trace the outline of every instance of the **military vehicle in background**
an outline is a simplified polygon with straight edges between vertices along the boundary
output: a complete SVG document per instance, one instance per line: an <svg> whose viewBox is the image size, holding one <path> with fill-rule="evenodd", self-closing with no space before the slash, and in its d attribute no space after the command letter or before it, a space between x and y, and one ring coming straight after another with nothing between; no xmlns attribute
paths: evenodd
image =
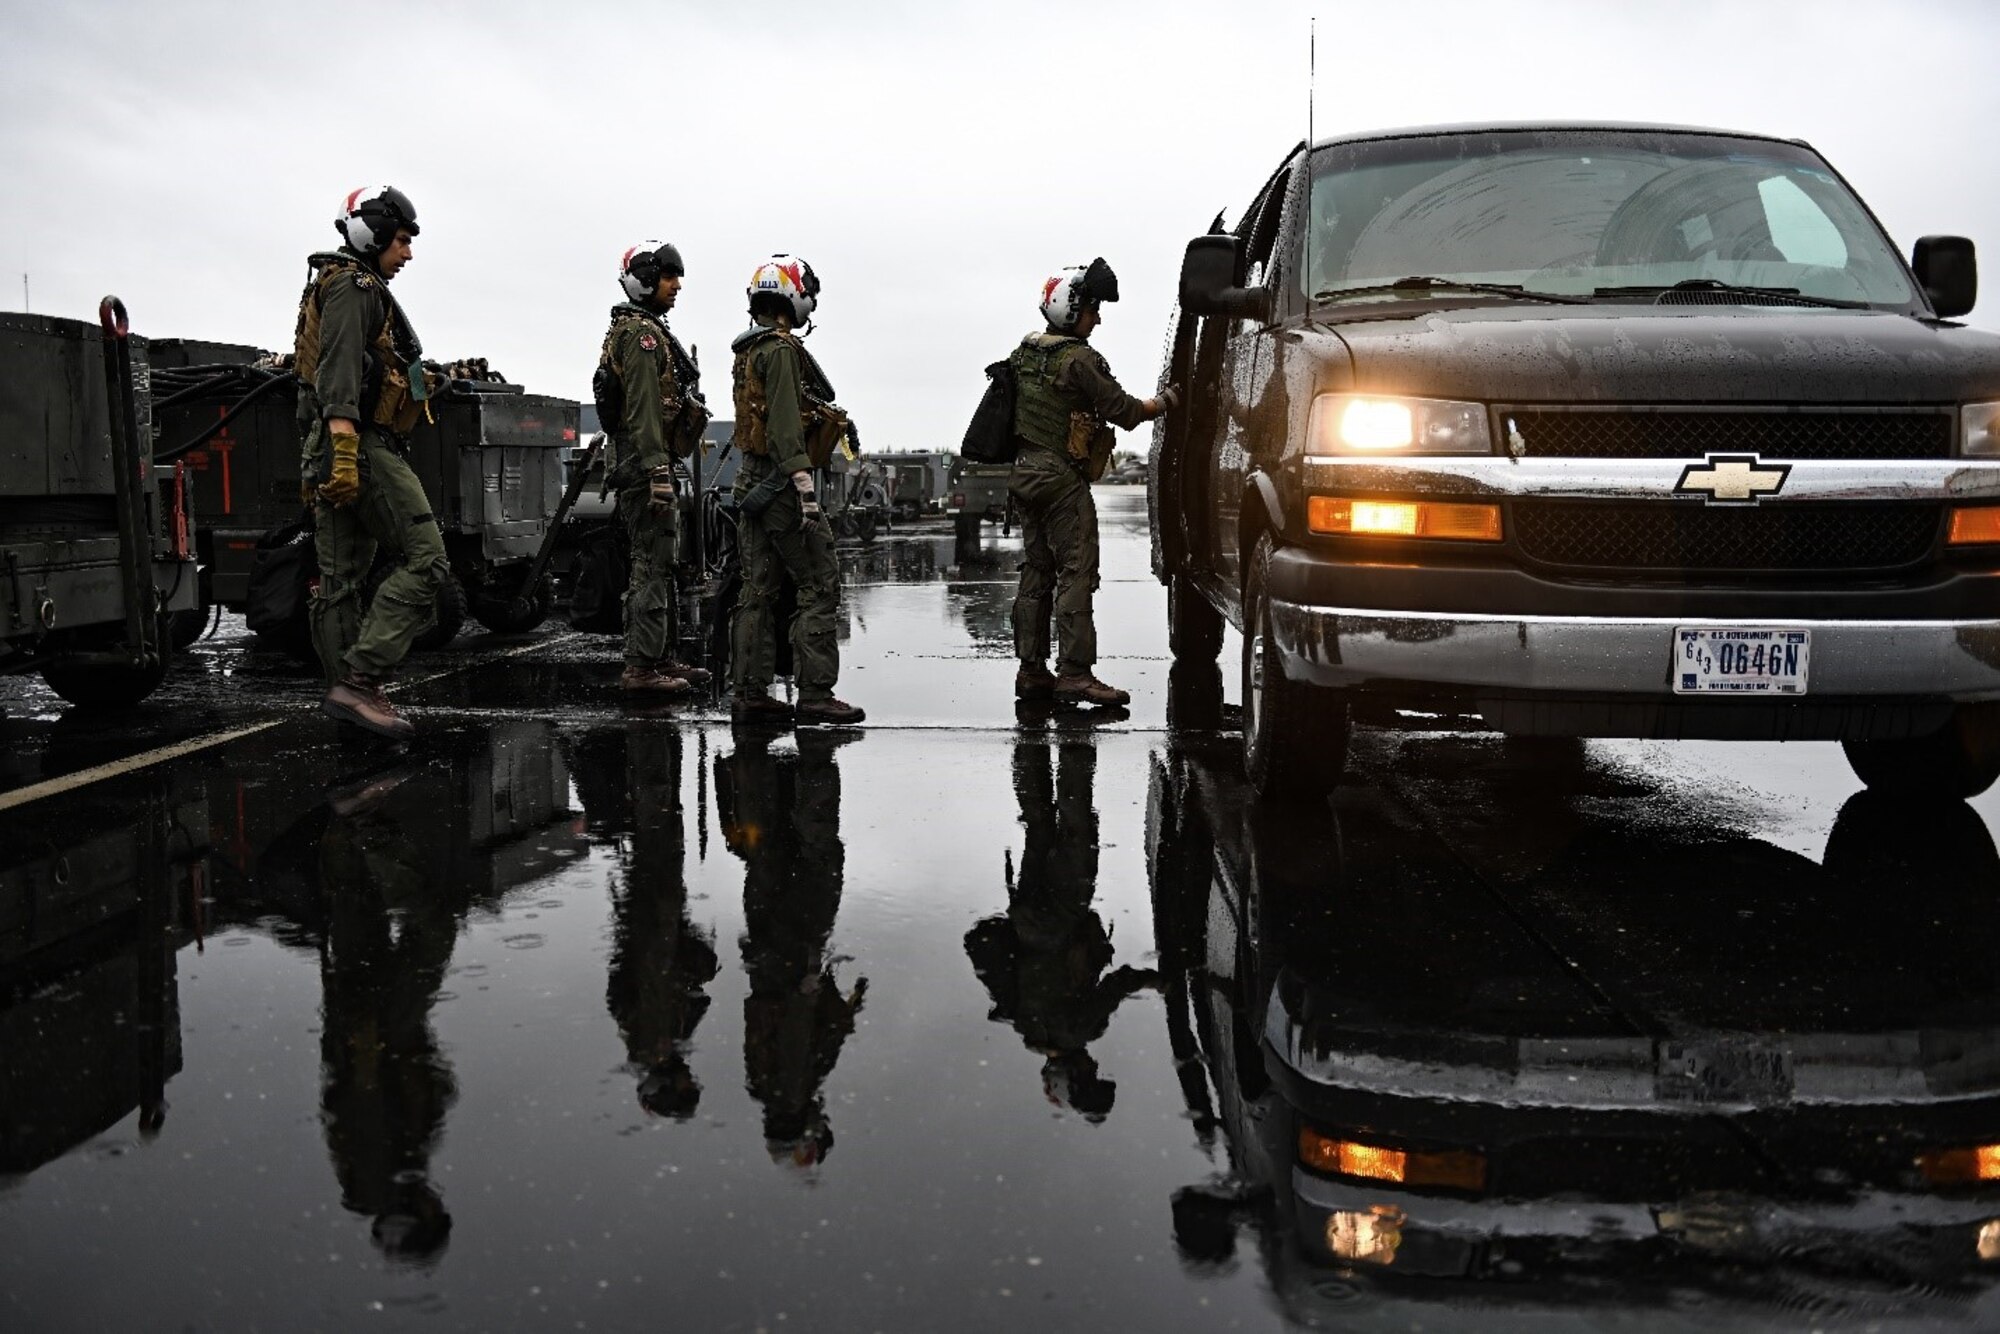
<svg viewBox="0 0 2000 1334"><path fill-rule="evenodd" d="M872 455L873 460L883 471L888 486L891 511L895 518L910 521L944 514L949 491L950 475L954 454L942 451L905 451Z"/></svg>
<svg viewBox="0 0 2000 1334"><path fill-rule="evenodd" d="M98 325L41 315L0 313L0 672L39 671L52 690L73 704L112 707L134 704L152 692L164 677L171 648L163 621L175 613L195 610L197 581L180 469L155 465L148 448L151 405L147 341L131 335L122 302L106 297Z"/></svg>
<svg viewBox="0 0 2000 1334"><path fill-rule="evenodd" d="M166 1115L165 1086L183 1067L176 953L198 934L207 889L209 809L202 784L186 771L156 770L142 775L89 818L52 826L32 810L15 812L0 835L0 1189L111 1129L136 1110L138 1134L147 1141L160 1131Z"/></svg>
<svg viewBox="0 0 2000 1334"><path fill-rule="evenodd" d="M480 359L441 366L452 377L412 436L409 458L434 506L453 573L439 591L436 624L417 642L420 648L437 648L456 636L467 614L495 633L518 633L538 626L548 613L552 595L545 577L525 584L562 493L568 452L578 442L579 406L575 401L533 394L494 375ZM261 553L303 540L306 515L301 503L294 379L281 360L252 347L167 339L156 346L156 372L161 386L156 437L160 458L183 461L194 480L191 491L199 528L202 606L245 610ZM289 652L311 658L302 605L297 620L265 632Z"/></svg>
<svg viewBox="0 0 2000 1334"><path fill-rule="evenodd" d="M982 523L990 521L1000 523L1004 534L1011 532L1012 522L1009 487L1012 465L973 462L954 455L950 467L946 511L952 518L955 538L959 546L977 545Z"/></svg>

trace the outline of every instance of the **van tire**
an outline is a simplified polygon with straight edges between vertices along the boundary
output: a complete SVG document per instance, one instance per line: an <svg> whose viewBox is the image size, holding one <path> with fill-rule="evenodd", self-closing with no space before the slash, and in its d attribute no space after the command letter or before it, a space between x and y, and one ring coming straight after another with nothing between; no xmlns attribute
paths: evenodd
<svg viewBox="0 0 2000 1334"><path fill-rule="evenodd" d="M1899 740L1847 741L1842 743L1852 770L1869 790L1896 796L1935 799L1961 799L1979 795L2000 779L2000 704L1959 705L1943 728L1927 735Z"/></svg>
<svg viewBox="0 0 2000 1334"><path fill-rule="evenodd" d="M1168 628L1170 652L1174 662L1213 663L1218 659L1223 641L1224 623L1222 615L1195 587L1187 575L1175 574L1167 578Z"/></svg>
<svg viewBox="0 0 2000 1334"><path fill-rule="evenodd" d="M1274 541L1268 532L1258 540L1246 585L1242 661L1243 750L1246 776L1262 801L1307 804L1323 800L1336 786L1344 767L1352 725L1347 703L1336 691L1286 679L1277 653L1271 647L1271 615L1267 581Z"/></svg>

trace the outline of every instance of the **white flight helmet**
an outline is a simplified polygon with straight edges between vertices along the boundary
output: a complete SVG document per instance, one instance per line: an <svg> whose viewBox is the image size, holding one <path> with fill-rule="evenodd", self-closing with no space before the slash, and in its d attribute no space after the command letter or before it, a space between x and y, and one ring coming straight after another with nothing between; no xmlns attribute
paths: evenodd
<svg viewBox="0 0 2000 1334"><path fill-rule="evenodd" d="M392 241L399 229L406 230L414 237L419 233L415 209L408 196L395 187L383 185L356 189L344 197L334 225L349 248L364 256L377 254Z"/></svg>
<svg viewBox="0 0 2000 1334"><path fill-rule="evenodd" d="M1073 329L1085 309L1102 302L1115 302L1119 299L1116 275L1101 257L1084 266L1068 267L1047 279L1042 286L1040 311L1050 328L1063 333Z"/></svg>
<svg viewBox="0 0 2000 1334"><path fill-rule="evenodd" d="M670 243L649 239L627 249L621 257L619 279L621 287L630 301L637 302L648 300L654 296L659 282L663 277L684 277L684 266L678 249Z"/></svg>
<svg viewBox="0 0 2000 1334"><path fill-rule="evenodd" d="M752 275L747 291L751 314L787 312L796 328L808 325L816 306L820 284L810 265L795 256L780 254L761 264Z"/></svg>

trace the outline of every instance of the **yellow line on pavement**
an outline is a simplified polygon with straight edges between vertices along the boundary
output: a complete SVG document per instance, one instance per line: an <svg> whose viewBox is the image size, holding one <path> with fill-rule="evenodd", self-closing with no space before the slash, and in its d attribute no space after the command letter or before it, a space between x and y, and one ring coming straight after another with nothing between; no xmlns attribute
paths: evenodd
<svg viewBox="0 0 2000 1334"><path fill-rule="evenodd" d="M292 719L276 718L248 726L216 733L163 747L0 794L0 811L6 810L159 764L277 727Z"/></svg>
<svg viewBox="0 0 2000 1334"><path fill-rule="evenodd" d="M0 794L0 812L206 750L281 726L305 715L302 708L265 721L172 744ZM392 691L419 686L582 636L573 630L480 657L445 670L397 684Z"/></svg>

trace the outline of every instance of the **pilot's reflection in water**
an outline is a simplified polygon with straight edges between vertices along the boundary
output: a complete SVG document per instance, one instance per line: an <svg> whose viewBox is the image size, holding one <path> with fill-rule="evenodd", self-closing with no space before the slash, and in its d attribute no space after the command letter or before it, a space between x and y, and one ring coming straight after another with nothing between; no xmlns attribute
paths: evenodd
<svg viewBox="0 0 2000 1334"><path fill-rule="evenodd" d="M686 1121L698 1110L702 1088L690 1068L691 1041L711 1002L705 990L719 970L712 936L689 918L685 872L686 824L681 797L683 735L669 723L632 723L628 729L594 732L584 740L585 757L575 768L594 833L630 836L622 883L614 887L613 945L607 985L607 1006L617 1024L638 1083L638 1101L650 1114Z"/></svg>
<svg viewBox="0 0 2000 1334"><path fill-rule="evenodd" d="M1660 793L1628 772L1604 779L1638 801L1575 802L1501 761L1505 747L1440 740L1425 763L1426 803L1448 818L1456 802L1486 830L1567 818L1570 838L1526 863L1487 860L1415 834L1410 812L1365 783L1349 785L1308 823L1250 802L1232 746L1175 746L1155 764L1148 851L1175 1055L1200 1072L1184 1089L1197 1132L1221 1128L1227 1172L1175 1193L1172 1226L1184 1262L1198 1273L1230 1260L1246 1228L1287 1313L1304 1322L1358 1320L1371 1305L1436 1302L1588 1324L1620 1305L1722 1319L1812 1311L1815 1325L1887 1318L1992 1318L2000 1251L2000 858L1980 818L1963 804L1904 807L1863 792L1846 802L1818 862L1750 836L1658 820Z"/></svg>
<svg viewBox="0 0 2000 1334"><path fill-rule="evenodd" d="M839 730L800 729L796 754L773 752L770 738L741 734L733 753L716 762L716 798L727 846L745 862L743 958L750 988L744 1007L745 1087L762 1108L763 1136L773 1162L805 1170L822 1163L835 1144L823 1090L864 1003L866 978L845 985L836 975L840 959L830 953L830 941L844 886L844 852L839 829L841 788L835 750L861 734Z"/></svg>
<svg viewBox="0 0 2000 1334"><path fill-rule="evenodd" d="M1051 1102L1101 1124L1115 1103L1116 1083L1102 1076L1088 1046L1103 1036L1120 1004L1138 991L1157 984L1156 973L1123 965L1106 973L1115 955L1110 933L1093 906L1097 885L1099 849L1098 818L1094 805L1096 747L1088 738L1052 744L1046 740L1021 740L1012 753L1014 785L1026 836L1018 874L1009 865L1007 913L980 921L967 934L964 947L993 1004L989 1018L1012 1025L1029 1048L1043 1056L1043 1091Z"/></svg>
<svg viewBox="0 0 2000 1334"><path fill-rule="evenodd" d="M419 805L427 798L416 761L335 788L318 855L326 932L323 941L322 1120L344 1208L370 1218L373 1242L390 1260L422 1266L435 1262L447 1245L452 1219L430 1174L430 1160L458 1089L432 1028L431 1017L471 895L468 883L435 878Z"/></svg>

